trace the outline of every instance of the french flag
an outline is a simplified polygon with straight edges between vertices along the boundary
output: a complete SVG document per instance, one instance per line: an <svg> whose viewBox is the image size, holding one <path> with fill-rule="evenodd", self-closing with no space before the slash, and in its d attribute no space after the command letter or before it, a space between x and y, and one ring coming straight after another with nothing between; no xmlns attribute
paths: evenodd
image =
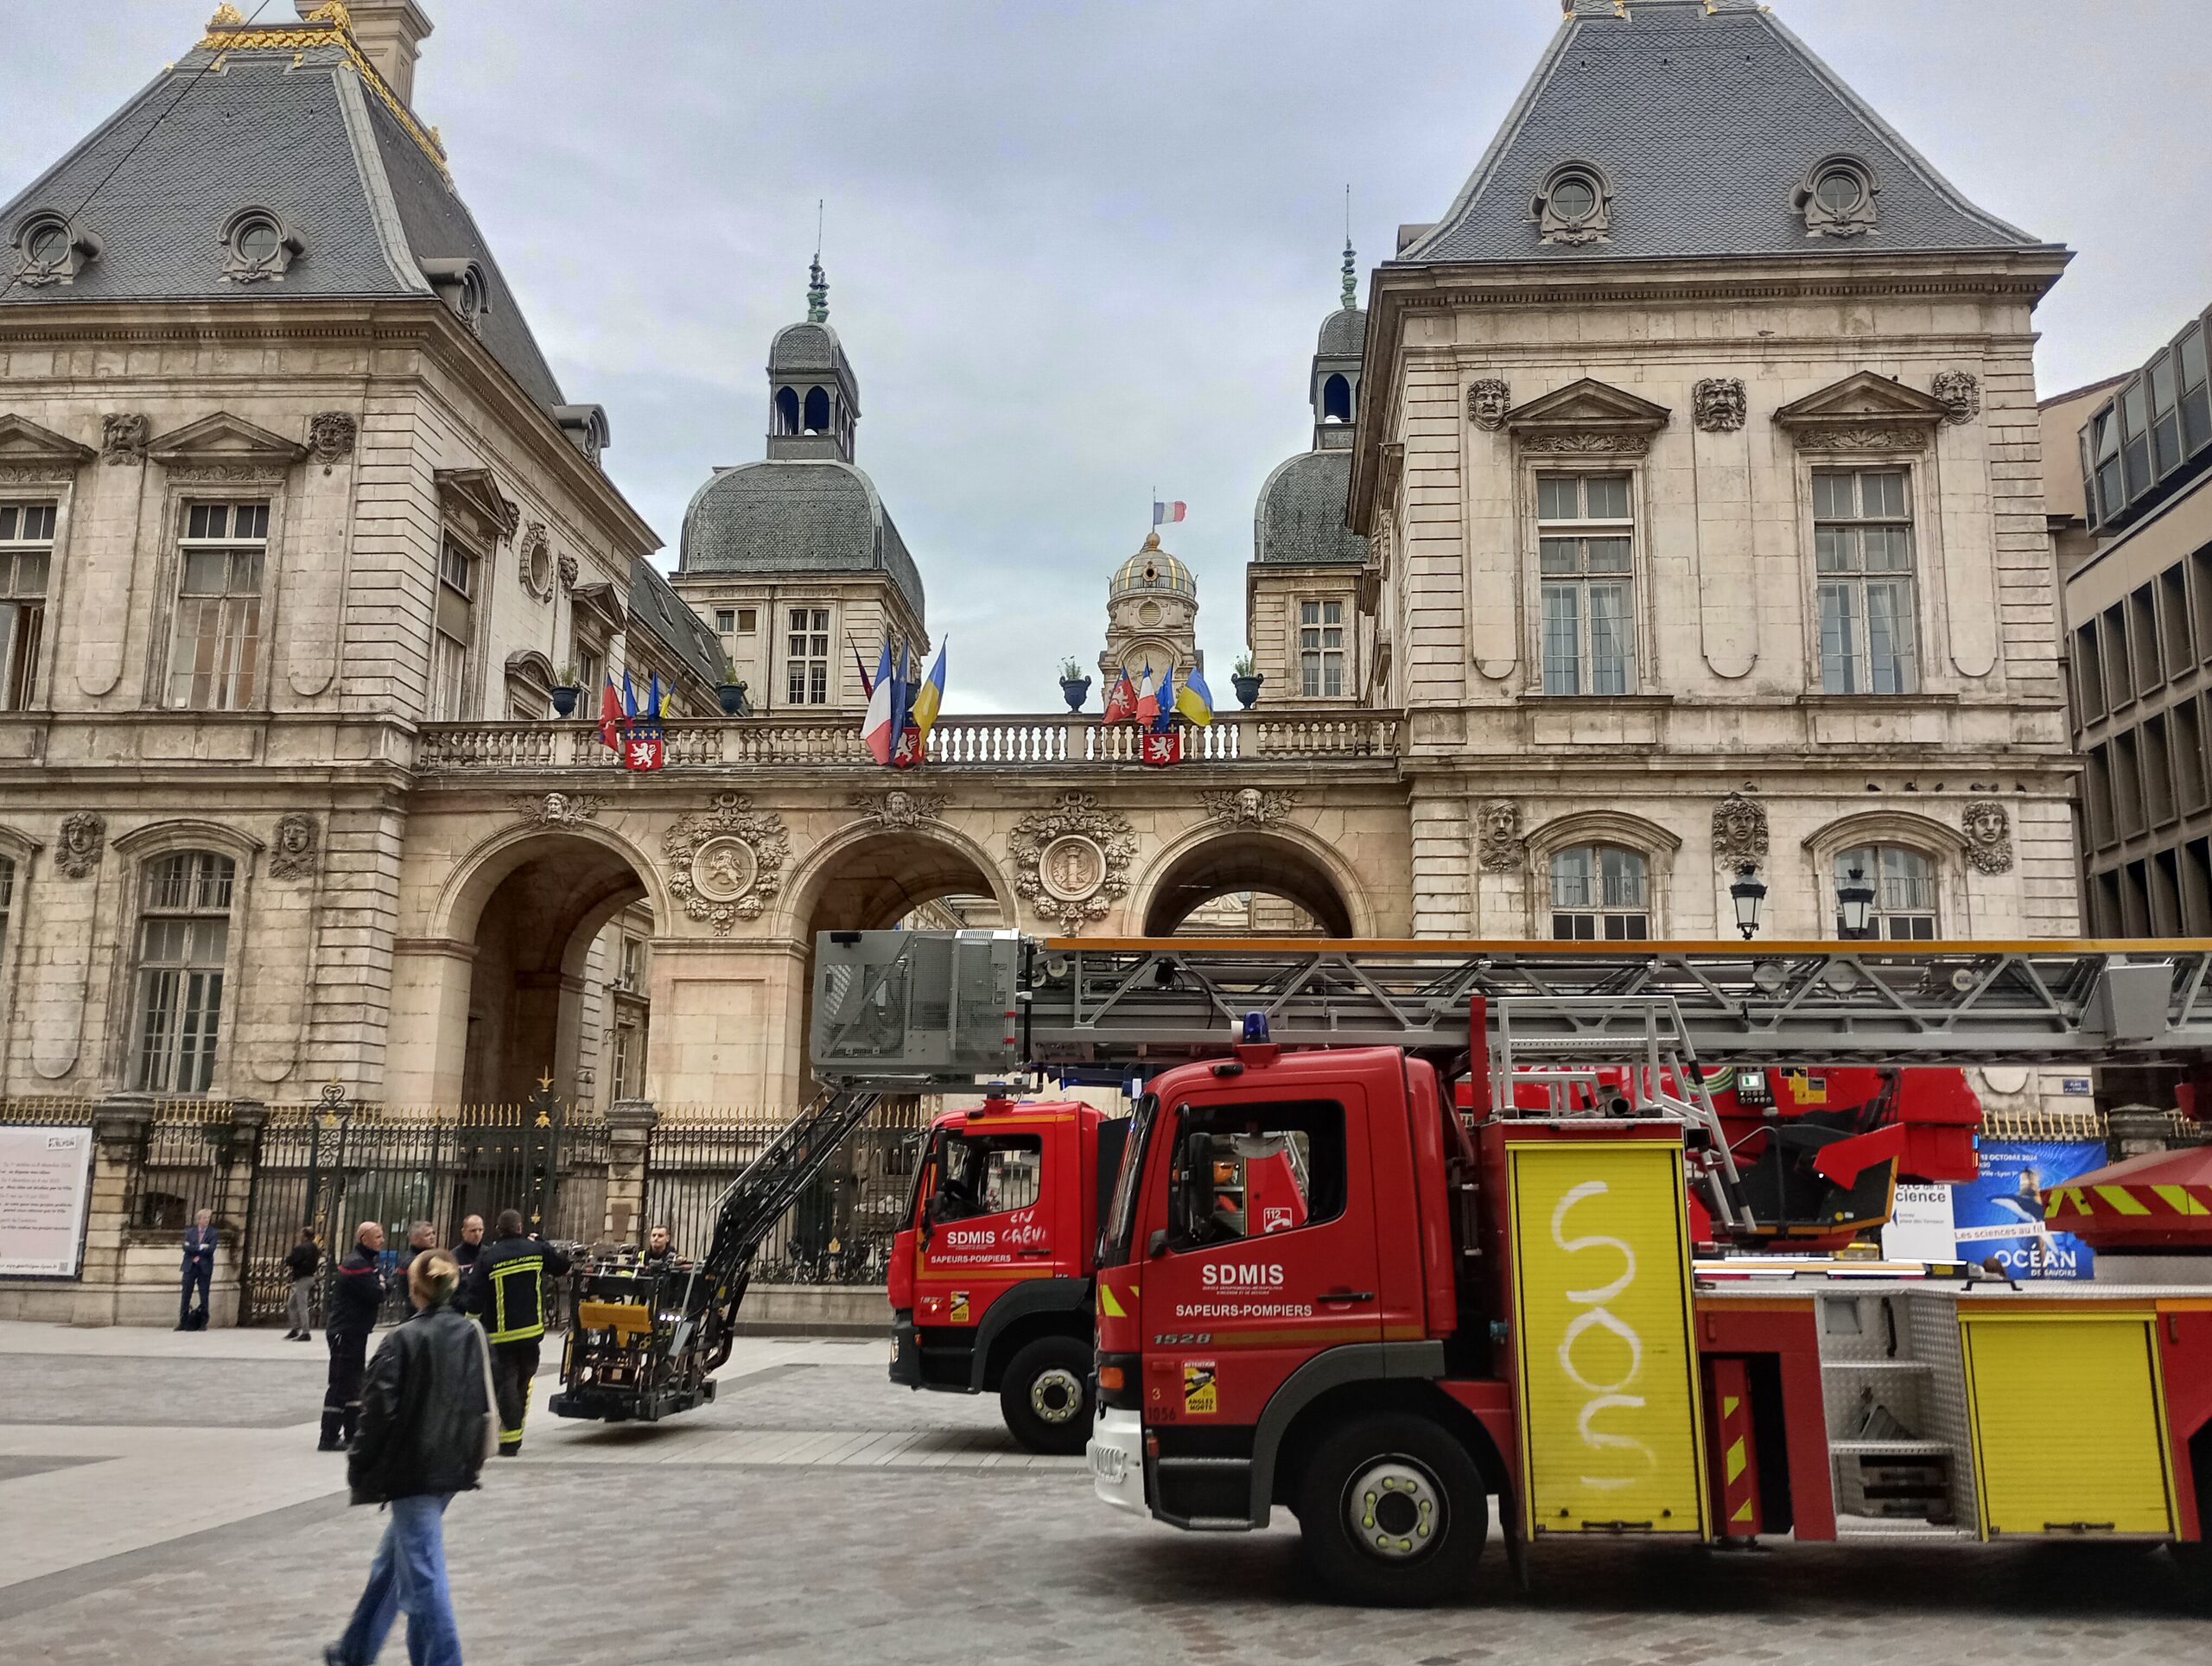
<svg viewBox="0 0 2212 1666"><path fill-rule="evenodd" d="M1137 689L1134 715L1138 721L1147 723L1153 722L1158 715L1160 709L1159 684L1147 661Z"/></svg>
<svg viewBox="0 0 2212 1666"><path fill-rule="evenodd" d="M1163 525L1179 523L1185 519L1187 506L1181 500L1164 502L1155 499L1153 505L1153 525L1156 528Z"/></svg>
<svg viewBox="0 0 2212 1666"><path fill-rule="evenodd" d="M889 765L897 741L893 718L894 681L887 639L882 647L862 726L862 739L873 760L880 765Z"/></svg>

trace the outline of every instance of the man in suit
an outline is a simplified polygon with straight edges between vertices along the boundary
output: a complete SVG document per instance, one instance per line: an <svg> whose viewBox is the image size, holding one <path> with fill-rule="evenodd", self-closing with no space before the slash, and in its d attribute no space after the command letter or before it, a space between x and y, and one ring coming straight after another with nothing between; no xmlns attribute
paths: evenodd
<svg viewBox="0 0 2212 1666"><path fill-rule="evenodd" d="M197 1211L193 1226L186 1230L182 1245L181 1306L177 1330L206 1328L217 1239L212 1223L212 1211L204 1207ZM195 1323L193 1300L195 1286L198 1293L197 1319Z"/></svg>

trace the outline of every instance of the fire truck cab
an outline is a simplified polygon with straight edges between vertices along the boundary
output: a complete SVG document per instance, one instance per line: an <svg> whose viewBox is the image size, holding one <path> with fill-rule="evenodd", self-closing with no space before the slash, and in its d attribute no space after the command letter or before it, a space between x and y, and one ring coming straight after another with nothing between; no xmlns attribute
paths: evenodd
<svg viewBox="0 0 2212 1666"><path fill-rule="evenodd" d="M1096 1283L1098 1408L1088 1453L1098 1497L1184 1529L1257 1529L1280 1504L1294 1513L1315 1570L1337 1590L1366 1602L1431 1601L1462 1586L1485 1546L1493 1502L1515 1555L1554 1535L1641 1536L1693 1541L1873 1537L2202 1539L2198 1499L2212 1482L2212 1287L2096 1283L2026 1289L1962 1266L1889 1266L1812 1256L1694 1260L1688 1192L1711 1160L1660 1105L1625 1103L1567 1116L1491 1104L1482 1082L1465 1116L1433 1065L1396 1047L1293 1051L1249 1045L1161 1074L1135 1116L1103 1231Z"/></svg>
<svg viewBox="0 0 2212 1666"><path fill-rule="evenodd" d="M890 1379L912 1388L972 1394L997 1392L1008 1430L1033 1452L1081 1453L1091 1423L1093 1255L1104 1190L1116 1180L1127 1122L1080 1102L1041 1103L992 1097L976 1109L944 1114L931 1126L887 1275L894 1329Z"/></svg>

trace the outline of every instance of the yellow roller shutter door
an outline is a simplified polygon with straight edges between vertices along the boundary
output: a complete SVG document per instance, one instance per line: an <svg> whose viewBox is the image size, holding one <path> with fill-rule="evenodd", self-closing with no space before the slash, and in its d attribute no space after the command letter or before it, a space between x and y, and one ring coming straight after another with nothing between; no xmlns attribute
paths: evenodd
<svg viewBox="0 0 2212 1666"><path fill-rule="evenodd" d="M1677 1143L1588 1141L1517 1144L1510 1148L1519 1399L1528 1525L1534 1533L1628 1530L1700 1536L1705 1532L1702 1462L1690 1307L1681 1147Z"/></svg>
<svg viewBox="0 0 2212 1666"><path fill-rule="evenodd" d="M1982 1528L1988 1536L2065 1530L2166 1535L2175 1529L2152 1317L2145 1315L2045 1313L1961 1313L1969 1372Z"/></svg>

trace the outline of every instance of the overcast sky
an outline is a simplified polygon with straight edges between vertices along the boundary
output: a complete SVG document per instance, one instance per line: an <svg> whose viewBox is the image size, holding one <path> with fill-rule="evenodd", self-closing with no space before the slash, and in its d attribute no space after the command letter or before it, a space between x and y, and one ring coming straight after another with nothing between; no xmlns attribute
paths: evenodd
<svg viewBox="0 0 2212 1666"><path fill-rule="evenodd" d="M1558 23L1558 0L1095 0L1090 5L904 0L422 0L434 19L415 92L569 398L608 407L612 474L675 553L685 502L712 467L761 455L767 339L802 314L817 199L825 199L832 316L861 381L859 452L925 574L932 634L951 639L950 710L1050 710L1059 658L1096 660L1107 576L1147 532L1152 490L1191 505L1167 541L1198 576L1201 640L1221 698L1241 637L1255 496L1270 467L1310 442L1304 382L1319 321L1335 305L1346 183L1363 273L1390 251L1397 223L1437 219L1471 169ZM2198 141L2212 10L2203 0L1773 0L1779 15L1977 203L2079 254L2039 318L2046 395L2134 365L2212 297L2212 149ZM0 200L5 200L196 39L213 0L83 0L59 13L50 0L0 0Z"/></svg>

